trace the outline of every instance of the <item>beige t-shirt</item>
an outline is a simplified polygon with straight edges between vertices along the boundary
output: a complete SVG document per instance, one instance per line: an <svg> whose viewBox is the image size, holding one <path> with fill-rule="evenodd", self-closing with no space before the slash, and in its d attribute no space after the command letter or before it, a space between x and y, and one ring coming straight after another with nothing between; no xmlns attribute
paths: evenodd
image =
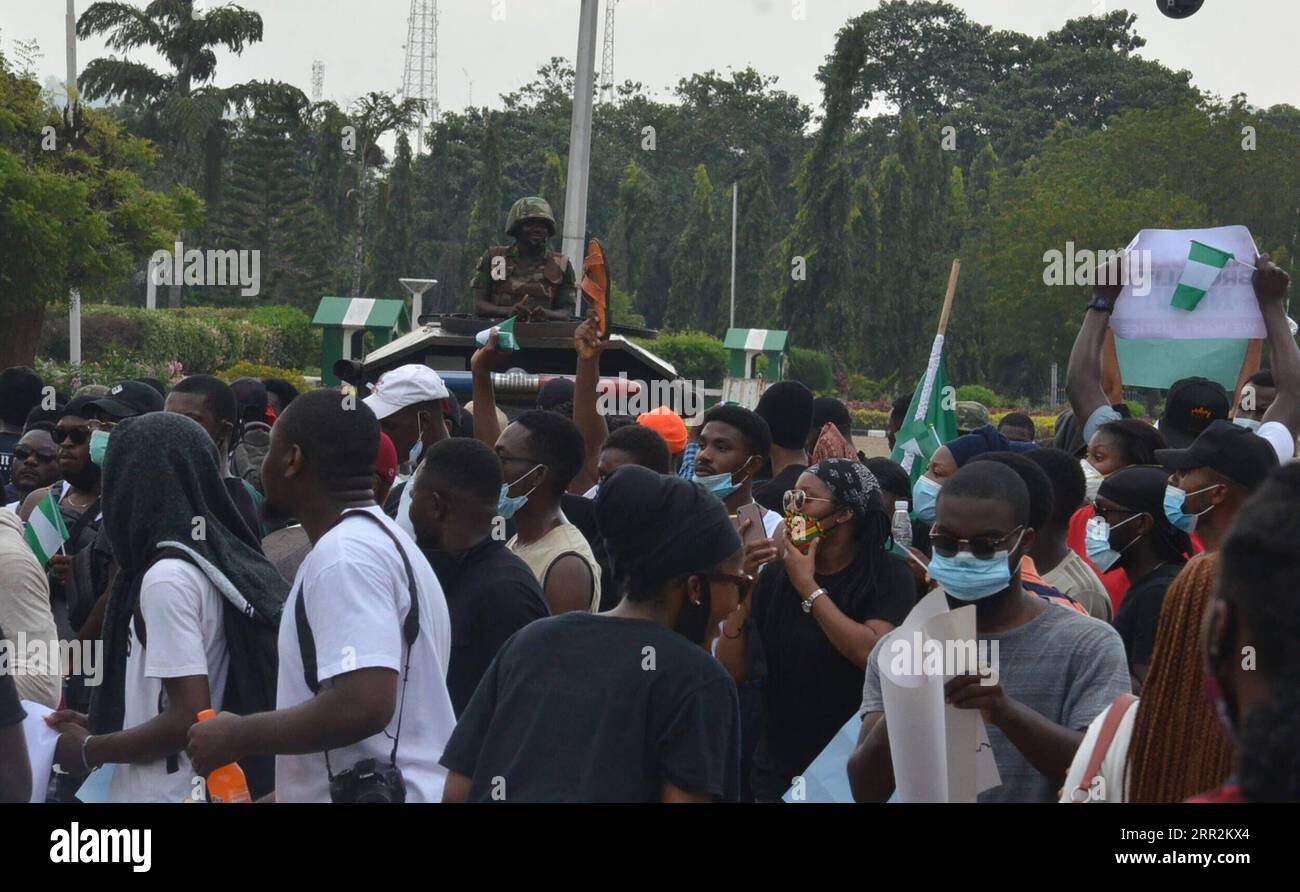
<svg viewBox="0 0 1300 892"><path fill-rule="evenodd" d="M529 544L520 544L517 534L506 543L508 548L526 562L545 590L546 574L557 559L568 554L576 554L586 562L592 575L593 583L589 612L596 613L600 602L600 568L586 539L577 527L570 523L565 522L554 528L540 539Z"/></svg>
<svg viewBox="0 0 1300 892"><path fill-rule="evenodd" d="M49 589L45 573L23 536L24 524L14 512L0 508L0 626L8 640L3 645L10 671L14 676L19 697L52 708L58 708L62 693L61 649L57 629L51 610Z"/></svg>
<svg viewBox="0 0 1300 892"><path fill-rule="evenodd" d="M1107 622L1112 622L1112 602L1100 578L1086 562L1075 552L1067 549L1066 557L1050 572L1040 574L1045 582L1078 601L1092 616Z"/></svg>

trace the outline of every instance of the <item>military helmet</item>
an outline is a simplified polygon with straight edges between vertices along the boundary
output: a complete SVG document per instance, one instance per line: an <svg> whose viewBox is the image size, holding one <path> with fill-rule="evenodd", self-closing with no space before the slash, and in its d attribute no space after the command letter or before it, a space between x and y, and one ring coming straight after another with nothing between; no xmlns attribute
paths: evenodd
<svg viewBox="0 0 1300 892"><path fill-rule="evenodd" d="M981 403L974 401L958 401L955 407L956 421L959 432L964 433L970 432L977 428L991 423L989 410Z"/></svg>
<svg viewBox="0 0 1300 892"><path fill-rule="evenodd" d="M550 206L547 201L540 197L534 196L519 199L512 207L508 215L506 226L506 234L512 237L516 236L522 223L530 219L541 219L547 223L551 235L554 236L556 229L556 223Z"/></svg>

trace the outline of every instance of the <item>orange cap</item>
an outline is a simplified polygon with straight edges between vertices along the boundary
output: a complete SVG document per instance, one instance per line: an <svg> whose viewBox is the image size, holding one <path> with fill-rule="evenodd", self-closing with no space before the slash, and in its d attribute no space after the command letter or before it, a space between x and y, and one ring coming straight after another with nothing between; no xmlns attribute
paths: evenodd
<svg viewBox="0 0 1300 892"><path fill-rule="evenodd" d="M210 719L217 715L215 711L209 708L200 711L197 715L198 721L202 722Z"/></svg>
<svg viewBox="0 0 1300 892"><path fill-rule="evenodd" d="M661 406L638 416L637 422L657 432L663 437L673 454L682 453L687 443L687 433L685 424L679 415L667 407Z"/></svg>

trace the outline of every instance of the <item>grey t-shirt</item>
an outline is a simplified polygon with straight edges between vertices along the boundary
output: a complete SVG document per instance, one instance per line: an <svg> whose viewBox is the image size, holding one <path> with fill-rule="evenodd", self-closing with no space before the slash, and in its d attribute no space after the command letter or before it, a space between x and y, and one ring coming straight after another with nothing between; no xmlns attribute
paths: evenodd
<svg viewBox="0 0 1300 892"><path fill-rule="evenodd" d="M1107 623L1050 602L1041 614L1020 628L998 635L977 635L978 642L987 642L993 659L992 642L997 642L996 664L1006 696L1031 708L1054 723L1080 731L1121 695L1132 691L1124 647L1118 633ZM1062 778L1049 778L1035 769L1000 729L989 723L987 727L1002 785L979 795L979 802L1056 802ZM876 653L895 633L881 637L868 662L860 715L884 711Z"/></svg>

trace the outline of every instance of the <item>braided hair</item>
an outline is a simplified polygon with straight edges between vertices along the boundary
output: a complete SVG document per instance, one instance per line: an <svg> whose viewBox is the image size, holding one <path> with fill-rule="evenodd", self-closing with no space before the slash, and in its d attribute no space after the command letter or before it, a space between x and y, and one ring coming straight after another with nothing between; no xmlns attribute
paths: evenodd
<svg viewBox="0 0 1300 892"><path fill-rule="evenodd" d="M1286 464L1244 505L1223 548L1219 596L1236 607L1236 621L1247 629L1256 654L1258 672L1267 680L1269 698L1240 719L1237 776L1246 801L1300 801L1300 642L1300 556L1294 547L1300 530L1300 466Z"/></svg>
<svg viewBox="0 0 1300 892"><path fill-rule="evenodd" d="M1181 802L1194 795L1220 786L1232 772L1233 749L1214 713L1205 701L1200 625L1213 591L1220 557L1212 552L1189 563L1168 588L1160 615L1150 670L1143 687L1127 761L1127 802Z"/></svg>

